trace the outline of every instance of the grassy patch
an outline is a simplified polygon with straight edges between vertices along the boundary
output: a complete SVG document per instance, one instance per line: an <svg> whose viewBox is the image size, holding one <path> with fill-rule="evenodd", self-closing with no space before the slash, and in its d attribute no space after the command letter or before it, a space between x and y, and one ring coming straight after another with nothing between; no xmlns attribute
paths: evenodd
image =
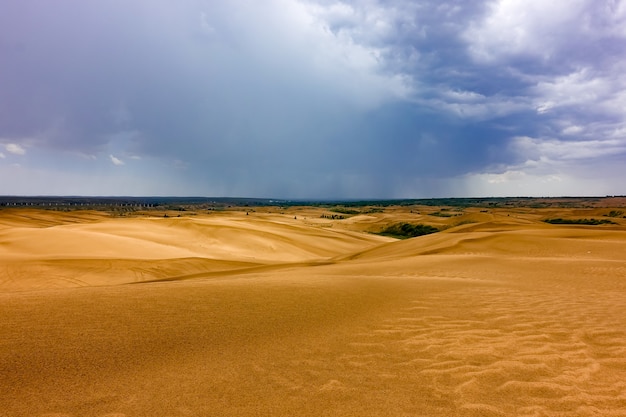
<svg viewBox="0 0 626 417"><path fill-rule="evenodd" d="M402 239L410 238L434 233L438 232L440 230L435 227L429 225L419 224L416 225L407 223L400 223L389 226L377 234Z"/></svg>
<svg viewBox="0 0 626 417"><path fill-rule="evenodd" d="M454 212L450 212L446 209L441 209L440 211L429 213L429 215L437 217L442 217L446 218L460 216L462 215L462 213Z"/></svg>
<svg viewBox="0 0 626 417"><path fill-rule="evenodd" d="M590 225L614 224L618 224L608 219L571 219L554 218L550 219L546 219L542 221L552 224L569 224Z"/></svg>
<svg viewBox="0 0 626 417"><path fill-rule="evenodd" d="M347 207L342 207L338 206L338 207L331 208L330 211L343 214L350 215L357 215L361 213L359 210L346 208Z"/></svg>

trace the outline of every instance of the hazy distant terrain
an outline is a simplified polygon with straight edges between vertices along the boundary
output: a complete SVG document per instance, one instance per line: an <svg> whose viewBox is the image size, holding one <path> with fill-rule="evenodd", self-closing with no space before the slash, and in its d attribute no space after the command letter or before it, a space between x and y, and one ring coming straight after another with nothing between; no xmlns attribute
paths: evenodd
<svg viewBox="0 0 626 417"><path fill-rule="evenodd" d="M0 200L0 417L17 416L383 416L626 415L626 198L434 200L382 202L296 202L261 200L96 200L59 199L21 200L17 197ZM433 229L437 232L417 237L383 234Z"/></svg>

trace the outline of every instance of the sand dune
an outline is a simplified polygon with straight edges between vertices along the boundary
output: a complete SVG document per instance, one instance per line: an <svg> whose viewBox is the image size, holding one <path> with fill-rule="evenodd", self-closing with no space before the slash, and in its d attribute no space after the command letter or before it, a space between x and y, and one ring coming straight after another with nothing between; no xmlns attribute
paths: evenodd
<svg viewBox="0 0 626 417"><path fill-rule="evenodd" d="M90 212L83 215L33 212L27 211L22 215L19 211L7 214L0 232L0 255L3 261L4 273L0 275L0 291L26 290L30 288L54 288L93 285L113 285L141 281L151 281L206 272L235 270L269 264L278 264L321 260L391 240L379 236L345 231L339 232L326 228L310 227L287 216L218 216L171 218L144 218L122 219Z"/></svg>
<svg viewBox="0 0 626 417"><path fill-rule="evenodd" d="M319 217L317 208L280 214L235 212L164 219L155 217L113 218L105 213L87 212L0 211L0 416L322 416L553 416L626 416L626 229L624 225L583 226L549 225L539 221L554 212L527 209L489 212L468 209L460 216L433 219L424 209L417 213L399 209L333 221ZM427 221L451 227L440 233L401 241L365 233L393 221ZM562 209L559 216L581 214Z"/></svg>

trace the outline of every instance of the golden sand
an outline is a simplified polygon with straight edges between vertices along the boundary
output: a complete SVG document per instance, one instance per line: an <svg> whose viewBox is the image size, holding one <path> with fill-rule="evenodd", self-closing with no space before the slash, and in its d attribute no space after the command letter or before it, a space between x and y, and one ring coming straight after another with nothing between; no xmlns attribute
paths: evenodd
<svg viewBox="0 0 626 417"><path fill-rule="evenodd" d="M588 212L565 209L466 210L458 216L443 218L400 208L335 220L320 217L321 209L310 208L279 212L227 212L168 218L146 214L130 218L115 218L106 213L80 211L65 213L21 209L0 211L0 416L96 417L156 416L626 416L626 220L618 217L616 226L549 225L540 221L547 217L598 217L608 210ZM441 233L399 241L368 233L400 220L449 227Z"/></svg>

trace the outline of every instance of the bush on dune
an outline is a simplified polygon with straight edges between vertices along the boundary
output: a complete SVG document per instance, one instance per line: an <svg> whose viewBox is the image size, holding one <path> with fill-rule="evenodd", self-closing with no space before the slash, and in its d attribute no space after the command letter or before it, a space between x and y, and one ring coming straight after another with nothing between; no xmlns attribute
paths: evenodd
<svg viewBox="0 0 626 417"><path fill-rule="evenodd" d="M573 224L590 225L613 224L618 224L608 219L571 219L553 218L551 219L545 219L544 222L552 224Z"/></svg>
<svg viewBox="0 0 626 417"><path fill-rule="evenodd" d="M435 233L440 230L435 227L429 225L419 224L415 225L407 223L400 223L389 226L378 234L393 237L403 239L415 237Z"/></svg>

